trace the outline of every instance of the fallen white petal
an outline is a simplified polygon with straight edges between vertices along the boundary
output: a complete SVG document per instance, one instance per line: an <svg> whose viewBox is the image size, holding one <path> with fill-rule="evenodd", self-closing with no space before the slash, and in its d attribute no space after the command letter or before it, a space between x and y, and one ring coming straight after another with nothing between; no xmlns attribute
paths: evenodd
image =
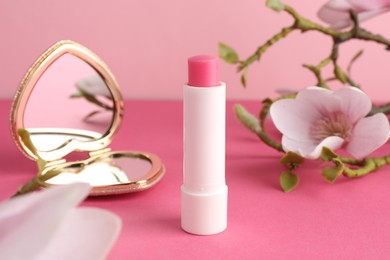
<svg viewBox="0 0 390 260"><path fill-rule="evenodd" d="M54 259L59 260L66 260L70 259L75 260L96 260L105 259L117 237L121 227L121 220L116 215L104 210L93 208L76 208L68 212L64 220L52 239L36 259L43 260L50 260Z"/></svg>
<svg viewBox="0 0 390 260"><path fill-rule="evenodd" d="M81 202L88 194L90 188L88 184L80 183L74 183L74 184L55 187L42 191L20 196L9 200L0 205L0 228L1 232L0 243L0 259L30 259L37 255L44 246L47 245L63 220L67 212Z"/></svg>
<svg viewBox="0 0 390 260"><path fill-rule="evenodd" d="M68 259L81 260L92 260L105 259L120 231L121 221L116 215L105 210L93 208L76 208L77 204L84 200L89 193L90 187L87 183L73 183L67 185L55 186L42 191L28 194L9 200L0 205L0 259L14 260L25 259L47 260L51 259L62 260Z"/></svg>

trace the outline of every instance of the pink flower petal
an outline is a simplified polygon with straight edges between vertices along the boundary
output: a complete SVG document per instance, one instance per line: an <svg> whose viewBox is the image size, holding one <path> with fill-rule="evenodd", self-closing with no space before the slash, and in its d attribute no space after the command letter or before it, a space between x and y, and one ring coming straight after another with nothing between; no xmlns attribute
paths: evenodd
<svg viewBox="0 0 390 260"><path fill-rule="evenodd" d="M283 135L287 135L290 139L299 140L312 140L310 133L312 124L324 115L341 110L341 105L342 101L338 96L334 96L332 91L318 87L308 87L299 92L295 99L284 99L273 103L270 109L270 115L276 127Z"/></svg>
<svg viewBox="0 0 390 260"><path fill-rule="evenodd" d="M354 124L360 119L364 117L368 114L371 109L372 105L370 98L362 91L354 87L345 87L336 91L333 95L340 97L341 101L342 99L341 106L341 110L350 118L352 123Z"/></svg>
<svg viewBox="0 0 390 260"><path fill-rule="evenodd" d="M306 158L313 159L317 159L320 157L323 147L327 147L333 150L340 148L344 144L344 139L336 136L331 136L326 138L322 140L320 144L316 144L312 142L308 141L304 142L305 141L299 141L291 139L283 135L282 141L283 149L286 151L292 151L297 153Z"/></svg>
<svg viewBox="0 0 390 260"><path fill-rule="evenodd" d="M358 13L358 17L359 21L363 21L371 18L382 13L389 11L390 4L388 0L331 0L321 7L318 13L319 18L330 25L331 28L338 30L348 27L352 25L352 20L351 22L349 11L354 10Z"/></svg>
<svg viewBox="0 0 390 260"><path fill-rule="evenodd" d="M361 22L372 18L378 15L386 12L390 10L390 8L388 7L386 8L384 8L375 10L371 10L359 13L358 16L359 21L361 21Z"/></svg>
<svg viewBox="0 0 390 260"><path fill-rule="evenodd" d="M91 208L77 208L71 210L67 215L60 227L53 238L46 247L39 255L39 259L44 260L49 260L53 259L60 260L66 260L70 259L75 260L89 260L106 259L108 253L119 233L121 226L121 220L114 214L101 209Z"/></svg>
<svg viewBox="0 0 390 260"><path fill-rule="evenodd" d="M316 86L310 86L303 89L299 92L297 97L299 98L306 99L310 99L314 97L318 97L319 98L325 96L330 95L334 92L328 89Z"/></svg>
<svg viewBox="0 0 390 260"><path fill-rule="evenodd" d="M83 200L88 194L90 188L88 184L82 183L73 183L75 184L54 187L47 190L25 195L15 198L9 200L0 205L0 228L1 232L0 249L0 259L32 259L51 239L69 209L74 207Z"/></svg>
<svg viewBox="0 0 390 260"><path fill-rule="evenodd" d="M325 147L330 148L328 149L336 150L340 148L342 148L341 147L345 141L343 138L336 136L330 136L321 141L321 143L317 145L313 151L305 157L307 158L316 159L320 157L321 156L322 148Z"/></svg>
<svg viewBox="0 0 390 260"><path fill-rule="evenodd" d="M293 139L290 138L283 134L282 139L282 146L284 151L286 152L291 151L299 154L304 157L308 154L315 149L316 145L315 143L309 140L304 141L300 140L300 141Z"/></svg>
<svg viewBox="0 0 390 260"><path fill-rule="evenodd" d="M329 24L331 28L337 30L345 28L351 25L352 25L352 21L350 20L350 16L348 12L346 11L334 9L326 5L319 10L317 14L320 19L325 22Z"/></svg>
<svg viewBox="0 0 390 260"><path fill-rule="evenodd" d="M302 102L298 102L294 99L284 99L276 102L271 105L270 112L271 117L273 122L278 130L285 135L287 135L291 138L299 140L306 140L310 138L309 131L310 131L311 121L320 116L317 111L312 109L308 109L308 105Z"/></svg>
<svg viewBox="0 0 390 260"><path fill-rule="evenodd" d="M390 134L390 129L389 122L387 118L384 114L380 113L381 114L376 114L370 117L364 118L359 121L354 128L349 142L346 149L350 154L357 158L362 158L369 154L381 146L386 143L389 138Z"/></svg>
<svg viewBox="0 0 390 260"><path fill-rule="evenodd" d="M306 103L306 110L310 108L311 109L316 109L320 115L325 115L340 110L342 101L340 98L333 96L334 92L330 90L319 87L313 86L315 87L308 87L299 92L296 99L299 103Z"/></svg>
<svg viewBox="0 0 390 260"><path fill-rule="evenodd" d="M360 10L377 10L390 5L390 1L388 0L348 0L349 3L353 6L355 10L359 11Z"/></svg>
<svg viewBox="0 0 390 260"><path fill-rule="evenodd" d="M330 0L323 6L327 6L325 7L335 10L344 11L348 11L353 7L349 0Z"/></svg>

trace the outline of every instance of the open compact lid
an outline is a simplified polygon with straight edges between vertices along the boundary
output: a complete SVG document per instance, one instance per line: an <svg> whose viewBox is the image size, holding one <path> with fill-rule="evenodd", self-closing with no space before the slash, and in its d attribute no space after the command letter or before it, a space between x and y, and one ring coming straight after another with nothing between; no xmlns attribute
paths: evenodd
<svg viewBox="0 0 390 260"><path fill-rule="evenodd" d="M12 105L10 117L11 131L15 143L26 156L37 161L37 156L31 151L18 134L18 129L26 129L30 134L31 141L40 157L47 162L59 160L73 151L95 151L103 149L111 142L120 125L123 113L123 100L116 80L106 65L93 53L85 47L77 43L68 40L58 42L51 47L38 58L28 71L21 82Z"/></svg>
<svg viewBox="0 0 390 260"><path fill-rule="evenodd" d="M118 194L144 190L153 186L163 177L165 170L164 166L158 156L148 152L132 151L111 151L108 147L117 132L123 116L123 100L117 82L108 68L98 57L85 47L72 41L59 41L41 55L28 71L21 82L12 105L10 117L10 125L13 138L20 150L29 158L38 161L38 175L25 185L20 188L18 194L22 194L31 191L31 187L37 188L64 184L72 182L88 182L91 186L90 195L103 195ZM73 156L66 156L73 152L88 152L88 157L74 161L67 161Z"/></svg>

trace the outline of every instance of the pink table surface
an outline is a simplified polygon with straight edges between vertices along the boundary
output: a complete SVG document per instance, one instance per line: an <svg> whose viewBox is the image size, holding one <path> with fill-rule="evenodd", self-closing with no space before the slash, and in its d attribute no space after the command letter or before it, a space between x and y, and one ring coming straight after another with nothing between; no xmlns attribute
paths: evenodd
<svg viewBox="0 0 390 260"><path fill-rule="evenodd" d="M111 145L113 150L125 149L151 151L161 156L166 166L166 175L160 183L148 191L120 196L88 199L82 205L104 208L117 214L123 219L123 227L120 235L110 254L108 259L297 259L387 259L390 254L390 168L385 168L369 176L353 180L342 178L332 185L325 182L321 176L318 162L311 162L303 166L299 171L301 179L299 187L291 193L283 193L279 187L279 175L284 169L278 164L279 154L258 141L256 137L243 128L235 118L232 111L233 102L227 103L227 129L226 176L229 189L229 213L227 230L221 234L210 236L196 236L183 232L180 227L180 187L182 180L182 103L178 101L127 101L125 117L120 132ZM0 150L1 166L0 199L4 200L11 196L20 184L26 181L36 173L36 165L20 153L12 141L8 128L9 101L0 101L0 125L2 129ZM258 111L260 102L242 102L252 112ZM390 147L388 143L379 153L390 151Z"/></svg>

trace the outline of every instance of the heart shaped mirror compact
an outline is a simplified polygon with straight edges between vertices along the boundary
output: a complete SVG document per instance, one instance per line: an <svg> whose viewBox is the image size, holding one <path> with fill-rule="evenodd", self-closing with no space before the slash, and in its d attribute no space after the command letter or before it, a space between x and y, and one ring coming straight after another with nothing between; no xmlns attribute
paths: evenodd
<svg viewBox="0 0 390 260"><path fill-rule="evenodd" d="M39 186L44 187L74 182L87 182L91 184L92 188L90 195L105 195L125 193L144 190L156 184L162 177L164 173L164 168L160 158L151 153L132 151L113 151L108 147L118 130L123 116L123 100L117 82L105 64L93 53L83 46L71 41L60 41L51 47L37 59L28 71L21 82L15 97L10 114L11 132L17 146L28 158L38 161L39 169L38 176ZM69 161L68 159L79 152L87 152L86 158ZM27 133L28 138L23 138L22 133Z"/></svg>

